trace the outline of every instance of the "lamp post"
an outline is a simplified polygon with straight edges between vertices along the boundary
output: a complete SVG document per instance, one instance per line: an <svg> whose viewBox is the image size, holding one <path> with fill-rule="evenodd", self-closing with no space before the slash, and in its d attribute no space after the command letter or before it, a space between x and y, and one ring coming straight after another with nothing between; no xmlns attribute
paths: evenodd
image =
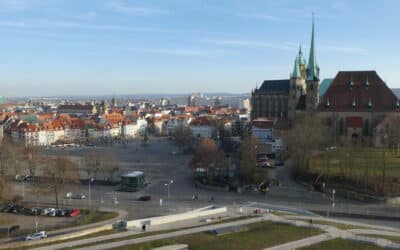
<svg viewBox="0 0 400 250"><path fill-rule="evenodd" d="M91 208L91 182L95 181L94 180L92 177L90 180L89 178L89 201L88 199L89 205L89 211Z"/></svg>
<svg viewBox="0 0 400 250"><path fill-rule="evenodd" d="M170 195L170 186L173 182L173 180L168 181L170 182L164 184L167 188L167 196L169 199Z"/></svg>

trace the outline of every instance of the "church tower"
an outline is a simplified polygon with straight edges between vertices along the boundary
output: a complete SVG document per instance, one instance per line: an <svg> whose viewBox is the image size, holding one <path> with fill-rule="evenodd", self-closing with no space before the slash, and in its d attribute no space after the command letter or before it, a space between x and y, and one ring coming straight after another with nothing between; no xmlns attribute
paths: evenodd
<svg viewBox="0 0 400 250"><path fill-rule="evenodd" d="M315 110L318 104L319 100L319 70L320 70L316 60L315 41L314 32L315 34L314 27L314 17L313 15L312 25L312 29L311 42L309 59L307 68L306 89L306 110L310 111Z"/></svg>
<svg viewBox="0 0 400 250"><path fill-rule="evenodd" d="M301 96L305 93L306 83L305 81L306 79L305 61L302 55L301 47L300 47L298 56L296 58L294 62L294 67L292 72L290 76L290 81L288 101L288 119L290 120L294 120L295 116L295 112L297 104L298 103Z"/></svg>

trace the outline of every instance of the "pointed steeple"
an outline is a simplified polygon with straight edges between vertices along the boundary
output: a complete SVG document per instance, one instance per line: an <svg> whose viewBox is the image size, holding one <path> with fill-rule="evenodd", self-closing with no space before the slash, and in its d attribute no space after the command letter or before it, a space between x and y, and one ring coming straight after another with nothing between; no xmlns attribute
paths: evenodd
<svg viewBox="0 0 400 250"><path fill-rule="evenodd" d="M306 62L303 56L301 44L299 47L298 60L299 66L302 65L306 65Z"/></svg>
<svg viewBox="0 0 400 250"><path fill-rule="evenodd" d="M298 57L296 57L294 64L294 68L292 74L291 73L291 78L301 78L301 75L300 70Z"/></svg>
<svg viewBox="0 0 400 250"><path fill-rule="evenodd" d="M314 20L314 13L313 16L312 25L312 29L311 42L310 51L307 69L307 80L319 80L319 68L317 64L316 57L315 45L315 41Z"/></svg>

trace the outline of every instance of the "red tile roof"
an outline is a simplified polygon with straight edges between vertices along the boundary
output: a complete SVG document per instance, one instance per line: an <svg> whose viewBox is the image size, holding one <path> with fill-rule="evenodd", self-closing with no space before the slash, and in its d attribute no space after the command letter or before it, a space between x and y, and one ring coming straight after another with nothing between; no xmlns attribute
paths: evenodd
<svg viewBox="0 0 400 250"><path fill-rule="evenodd" d="M320 101L319 110L322 111L334 111L338 112L343 111L368 112L377 111L386 112L399 110L395 107L398 99L392 91L379 76L375 71L340 71L336 76ZM370 102L372 106L368 106Z"/></svg>
<svg viewBox="0 0 400 250"><path fill-rule="evenodd" d="M255 127L260 128L269 129L274 127L274 121L266 118L257 118L252 121L252 126Z"/></svg>

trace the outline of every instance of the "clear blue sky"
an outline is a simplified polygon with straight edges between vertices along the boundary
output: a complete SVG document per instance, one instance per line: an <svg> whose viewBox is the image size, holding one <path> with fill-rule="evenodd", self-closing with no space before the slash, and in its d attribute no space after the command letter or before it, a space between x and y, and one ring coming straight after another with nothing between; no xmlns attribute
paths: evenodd
<svg viewBox="0 0 400 250"><path fill-rule="evenodd" d="M392 87L400 87L400 1L360 0L348 1L234 0L55 0L0 0L0 96L52 95L166 93L213 92L220 91L238 93L248 92L265 79L287 78L293 67L293 61L301 42L307 60L310 40L312 12L315 12L317 57L322 78L332 77L340 70L377 70L381 77Z"/></svg>

